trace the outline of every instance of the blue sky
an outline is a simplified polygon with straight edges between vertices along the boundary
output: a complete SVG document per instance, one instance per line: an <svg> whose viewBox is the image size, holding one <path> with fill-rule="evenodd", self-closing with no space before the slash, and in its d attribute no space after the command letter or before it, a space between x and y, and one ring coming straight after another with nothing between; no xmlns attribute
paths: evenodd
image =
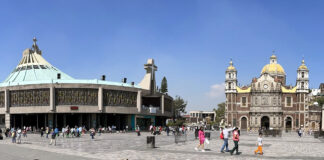
<svg viewBox="0 0 324 160"><path fill-rule="evenodd" d="M287 84L295 85L296 71L304 55L306 63L310 70L310 88L318 88L323 79L324 39L324 1L274 0L270 1L212 0L143 0L89 1L82 0L60 1L8 1L0 1L0 65L1 69L0 80L4 80L18 63L22 55L22 51L32 45L32 38L36 36L44 57L52 64L61 70L75 78L86 79L100 78L101 74L106 74L108 80L119 81L125 76L130 81L140 82L145 73L142 65L150 58L154 58L158 67L157 78L159 85L163 76L167 77L169 88L169 93L174 96L179 95L188 101L188 110L211 110L216 107L218 103L224 101L223 83L225 78L224 73L231 56L238 71L239 84L249 84L253 77L259 77L262 67L268 63L274 49L279 61L287 73Z"/></svg>

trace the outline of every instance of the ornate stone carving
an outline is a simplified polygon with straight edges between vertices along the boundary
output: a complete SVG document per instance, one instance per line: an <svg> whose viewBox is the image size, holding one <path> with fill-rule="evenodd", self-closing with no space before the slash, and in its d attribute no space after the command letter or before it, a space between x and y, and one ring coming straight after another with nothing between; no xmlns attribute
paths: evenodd
<svg viewBox="0 0 324 160"><path fill-rule="evenodd" d="M262 103L261 101L262 105L268 105L269 104L269 100L268 97L264 96L262 98Z"/></svg>
<svg viewBox="0 0 324 160"><path fill-rule="evenodd" d="M136 107L137 103L137 92L124 91L116 90L103 90L103 101L104 106L121 106L132 107Z"/></svg>
<svg viewBox="0 0 324 160"><path fill-rule="evenodd" d="M81 89L75 88L59 88L61 89L56 89L55 93L56 95L56 105L82 105L97 106L98 104L98 89L94 89L82 88Z"/></svg>
<svg viewBox="0 0 324 160"><path fill-rule="evenodd" d="M30 90L22 90L10 91L10 105L11 107L26 106L49 106L50 100L50 90L48 89L34 89Z"/></svg>

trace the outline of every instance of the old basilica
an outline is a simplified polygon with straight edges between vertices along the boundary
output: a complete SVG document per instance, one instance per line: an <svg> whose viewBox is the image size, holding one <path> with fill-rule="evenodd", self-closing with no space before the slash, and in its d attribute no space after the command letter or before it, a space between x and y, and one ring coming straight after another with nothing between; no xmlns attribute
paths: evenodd
<svg viewBox="0 0 324 160"><path fill-rule="evenodd" d="M230 126L238 126L242 130L257 131L260 127L268 129L291 130L308 126L308 117L307 95L309 91L309 71L303 59L297 70L297 75L296 86L286 86L286 74L282 66L277 61L277 57L273 54L270 58L270 63L264 66L259 77L257 78L253 78L250 85L242 87L238 86L237 71L233 65L232 60L226 71L225 89L226 101L225 122Z"/></svg>

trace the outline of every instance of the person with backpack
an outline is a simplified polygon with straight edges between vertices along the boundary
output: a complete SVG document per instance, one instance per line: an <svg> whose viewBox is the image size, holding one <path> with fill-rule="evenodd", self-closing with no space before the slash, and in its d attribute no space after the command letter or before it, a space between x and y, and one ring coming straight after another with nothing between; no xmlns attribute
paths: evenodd
<svg viewBox="0 0 324 160"><path fill-rule="evenodd" d="M222 128L221 127L220 138L223 139L223 144L220 152L223 153L225 153L224 150L226 147L226 152L229 152L228 145L228 138L229 132L233 130L234 129L227 129L227 127L226 125L224 129Z"/></svg>
<svg viewBox="0 0 324 160"><path fill-rule="evenodd" d="M239 155L238 149L239 147L238 143L239 141L239 136L238 129L237 126L234 130L233 135L233 141L235 146L234 147L230 152L231 155L233 155L233 153L236 149L236 155Z"/></svg>

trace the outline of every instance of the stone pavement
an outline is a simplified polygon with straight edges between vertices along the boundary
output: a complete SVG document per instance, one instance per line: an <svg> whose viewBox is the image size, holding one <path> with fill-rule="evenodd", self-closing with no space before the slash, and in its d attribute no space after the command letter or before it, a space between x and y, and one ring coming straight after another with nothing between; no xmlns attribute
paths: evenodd
<svg viewBox="0 0 324 160"><path fill-rule="evenodd" d="M240 137L239 148L241 155L234 155L232 156L228 153L220 153L220 149L223 142L219 138L219 132L212 132L210 144L206 146L206 152L199 152L194 150L199 140L195 140L192 132L188 136L188 141L185 143L174 144L174 136L170 136L162 135L156 136L156 148L152 149L147 148L146 143L146 136L151 135L148 133L143 133L139 138L135 133L119 134L104 134L100 136L97 135L93 141L88 134L80 138L66 138L58 137L56 146L49 145L49 139L44 138L40 138L40 135L34 135L30 134L27 139L23 139L23 144L11 144L11 139L8 138L0 142L0 160L3 154L8 157L13 156L17 153L32 155L23 157L22 159L52 159L62 157L66 159L76 158L81 160L84 159L136 159L140 160L145 159L151 160L156 159L181 159L185 160L206 159L281 159L324 159L324 152L322 152L324 145L323 139L316 139L310 136L299 138L296 133L285 134L281 137L264 137L264 155L253 155L256 148L256 143L257 135L252 135L244 134ZM229 147L233 148L233 142L229 140ZM47 155L45 157L37 156L38 153Z"/></svg>

